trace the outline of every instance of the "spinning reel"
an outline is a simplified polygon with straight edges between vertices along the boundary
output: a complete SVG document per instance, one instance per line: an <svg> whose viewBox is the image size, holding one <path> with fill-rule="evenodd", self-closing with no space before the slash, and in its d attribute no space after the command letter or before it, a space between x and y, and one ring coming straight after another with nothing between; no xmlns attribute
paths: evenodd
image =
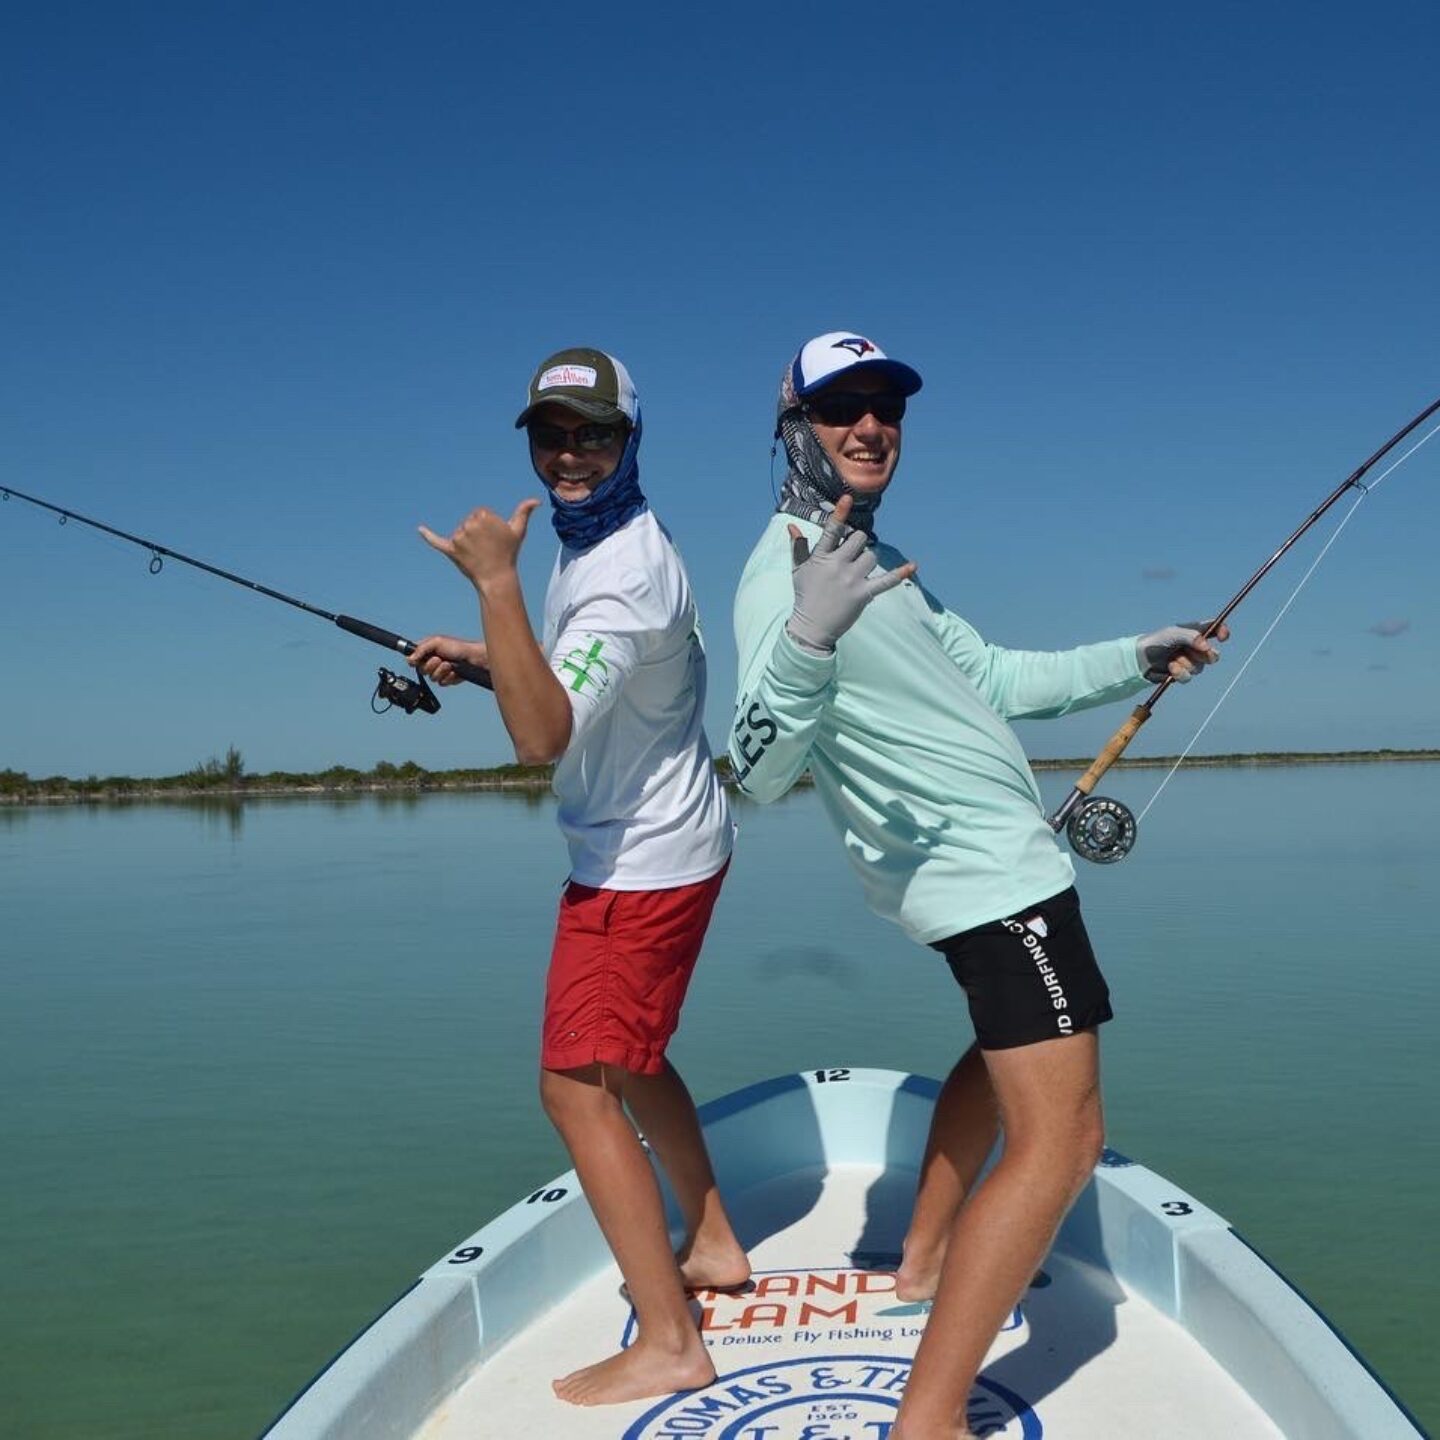
<svg viewBox="0 0 1440 1440"><path fill-rule="evenodd" d="M430 714L438 713L441 707L439 699L421 674L412 678L397 674L381 666L378 672L378 682L371 699L371 709L380 715L393 706L401 709L407 714L413 714L418 709Z"/></svg>

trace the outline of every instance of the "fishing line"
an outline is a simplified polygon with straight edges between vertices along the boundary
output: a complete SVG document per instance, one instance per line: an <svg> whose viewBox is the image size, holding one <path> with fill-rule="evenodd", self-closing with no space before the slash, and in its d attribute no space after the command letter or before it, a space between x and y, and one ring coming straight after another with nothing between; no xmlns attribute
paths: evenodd
<svg viewBox="0 0 1440 1440"><path fill-rule="evenodd" d="M72 519L97 531L150 552L149 573L160 575L167 557L327 621L352 634L408 657L416 648L415 642L387 629L347 615L331 612L288 594L155 542L12 488L0 484L0 502L17 499L60 516L61 527ZM441 704L422 675L408 677L380 668L378 683L372 697L372 708L387 709L393 705L408 714L419 710L436 714ZM459 661L451 662L456 674L466 681L493 690L488 669Z"/></svg>
<svg viewBox="0 0 1440 1440"><path fill-rule="evenodd" d="M1395 461L1372 482L1360 485L1360 493L1255 645L1145 805L1134 819L1137 825L1144 819L1174 775L1186 760L1204 732L1318 567L1360 506L1386 478L1440 431L1438 424Z"/></svg>

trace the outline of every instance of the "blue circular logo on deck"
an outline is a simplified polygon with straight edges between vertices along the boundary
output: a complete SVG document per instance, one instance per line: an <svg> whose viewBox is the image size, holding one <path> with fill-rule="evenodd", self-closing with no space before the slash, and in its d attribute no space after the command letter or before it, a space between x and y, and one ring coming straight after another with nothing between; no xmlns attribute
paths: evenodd
<svg viewBox="0 0 1440 1440"><path fill-rule="evenodd" d="M625 1431L622 1440L683 1440L690 1436L711 1440L886 1440L910 1372L910 1361L892 1356L841 1355L788 1360L754 1366L724 1375L704 1390L681 1393L661 1401ZM1043 1440L1043 1424L1028 1404L1008 1389L982 1376L976 1382L966 1410L970 1430L988 1440Z"/></svg>

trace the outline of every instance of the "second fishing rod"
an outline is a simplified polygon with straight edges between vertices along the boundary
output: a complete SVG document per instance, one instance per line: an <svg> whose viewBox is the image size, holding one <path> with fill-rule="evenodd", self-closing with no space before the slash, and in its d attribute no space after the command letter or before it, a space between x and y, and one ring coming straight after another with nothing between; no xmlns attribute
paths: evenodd
<svg viewBox="0 0 1440 1440"><path fill-rule="evenodd" d="M149 573L159 574L167 557L332 623L343 630L406 657L416 649L416 643L388 629L348 615L331 612L293 596L184 553L11 487L0 485L0 502L18 500L59 516L61 525L73 521L150 551ZM439 712L440 701L422 675L407 677L381 667L371 706L379 710L394 706L411 715L418 710L431 714ZM494 689L487 669L464 662L453 662L454 671L464 680L487 689Z"/></svg>
<svg viewBox="0 0 1440 1440"><path fill-rule="evenodd" d="M1128 807L1110 797L1091 797L1096 783L1122 754L1176 679L1169 675L1160 682L1114 734L1048 821L1054 832L1064 828L1073 850L1086 860L1108 865L1124 858L1134 846L1138 823ZM1204 641L1217 634L1233 612L1290 549L1351 489L1368 494L1363 478L1386 455L1440 410L1440 398L1426 407L1356 468L1293 532L1204 627L1198 640ZM1395 468L1437 432L1431 431L1389 468Z"/></svg>

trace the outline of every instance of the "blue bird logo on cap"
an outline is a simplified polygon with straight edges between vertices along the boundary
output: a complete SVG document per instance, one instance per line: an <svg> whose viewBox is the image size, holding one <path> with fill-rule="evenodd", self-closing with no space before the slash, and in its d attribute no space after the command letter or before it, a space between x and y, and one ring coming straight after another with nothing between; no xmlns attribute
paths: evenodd
<svg viewBox="0 0 1440 1440"><path fill-rule="evenodd" d="M875 350L875 346L867 340L861 337L850 337L834 342L831 348L839 348L852 351L857 358L862 358L867 353Z"/></svg>

